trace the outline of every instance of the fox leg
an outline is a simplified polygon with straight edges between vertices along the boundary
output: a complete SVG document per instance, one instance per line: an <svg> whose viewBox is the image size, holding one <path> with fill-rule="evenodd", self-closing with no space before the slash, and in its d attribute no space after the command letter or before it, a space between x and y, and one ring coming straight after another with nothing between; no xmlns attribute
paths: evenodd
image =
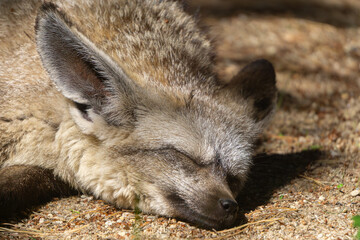
<svg viewBox="0 0 360 240"><path fill-rule="evenodd" d="M18 217L22 217L26 216L26 211L33 207L50 201L52 198L73 195L78 192L59 179L53 174L52 170L47 169L36 166L24 165L14 165L1 168L0 171L0 220L3 220Z"/></svg>

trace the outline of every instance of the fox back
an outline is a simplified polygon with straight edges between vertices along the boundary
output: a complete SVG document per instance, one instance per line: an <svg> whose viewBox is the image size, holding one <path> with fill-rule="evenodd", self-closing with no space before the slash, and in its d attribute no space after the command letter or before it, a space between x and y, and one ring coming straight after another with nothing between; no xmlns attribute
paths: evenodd
<svg viewBox="0 0 360 240"><path fill-rule="evenodd" d="M245 181L251 162L254 142L268 122L273 112L276 98L275 74L272 66L267 60L260 60L250 63L228 83L221 83L214 72L213 53L211 42L179 2L155 0L67 1L55 1L43 4L39 1L3 1L0 6L0 212L8 214L37 203L33 198L48 199L57 194L69 193L75 190L90 194L122 208L139 208L144 212L176 217L205 227L218 228L229 227L236 222L238 204L235 199Z"/></svg>

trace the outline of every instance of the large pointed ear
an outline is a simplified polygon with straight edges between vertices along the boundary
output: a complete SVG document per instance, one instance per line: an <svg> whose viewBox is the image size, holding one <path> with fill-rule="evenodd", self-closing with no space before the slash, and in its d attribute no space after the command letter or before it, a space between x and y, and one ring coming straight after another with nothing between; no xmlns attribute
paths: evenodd
<svg viewBox="0 0 360 240"><path fill-rule="evenodd" d="M275 107L277 95L276 80L274 68L270 62L262 59L253 62L244 67L230 82L227 87L232 91L233 91L242 98L246 100L251 107L255 121L259 122L268 117Z"/></svg>
<svg viewBox="0 0 360 240"><path fill-rule="evenodd" d="M87 128L91 126L95 115L100 116L107 124L116 125L123 125L128 123L134 117L131 113L131 109L134 105L135 84L109 57L76 29L63 13L58 10L56 5L49 3L45 3L41 8L36 21L36 38L37 48L41 58L44 67L59 90L65 97L74 102L74 106L77 111L71 113L80 127L89 132Z"/></svg>

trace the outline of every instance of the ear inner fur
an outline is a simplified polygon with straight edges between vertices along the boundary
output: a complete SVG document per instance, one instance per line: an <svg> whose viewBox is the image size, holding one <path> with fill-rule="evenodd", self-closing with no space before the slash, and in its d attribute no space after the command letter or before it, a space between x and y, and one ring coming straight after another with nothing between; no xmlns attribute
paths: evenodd
<svg viewBox="0 0 360 240"><path fill-rule="evenodd" d="M135 107L134 98L134 94L136 86L132 81L113 60L104 53L93 44L74 27L63 13L59 12L54 4L46 4L41 10L36 22L36 38L39 52L43 65L61 93L67 98L78 104L84 104L90 106L94 112L101 115L109 123L115 125L123 125L133 117L131 109ZM113 115L119 115L118 119L114 119ZM89 119L88 115L82 114L85 118Z"/></svg>

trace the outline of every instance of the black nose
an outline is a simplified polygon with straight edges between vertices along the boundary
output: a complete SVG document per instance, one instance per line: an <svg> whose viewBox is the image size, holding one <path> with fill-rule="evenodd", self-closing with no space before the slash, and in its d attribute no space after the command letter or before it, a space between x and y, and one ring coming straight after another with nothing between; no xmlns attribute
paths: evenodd
<svg viewBox="0 0 360 240"><path fill-rule="evenodd" d="M226 213L233 214L237 212L238 210L238 206L237 202L234 201L229 199L220 199L219 201L221 206Z"/></svg>

